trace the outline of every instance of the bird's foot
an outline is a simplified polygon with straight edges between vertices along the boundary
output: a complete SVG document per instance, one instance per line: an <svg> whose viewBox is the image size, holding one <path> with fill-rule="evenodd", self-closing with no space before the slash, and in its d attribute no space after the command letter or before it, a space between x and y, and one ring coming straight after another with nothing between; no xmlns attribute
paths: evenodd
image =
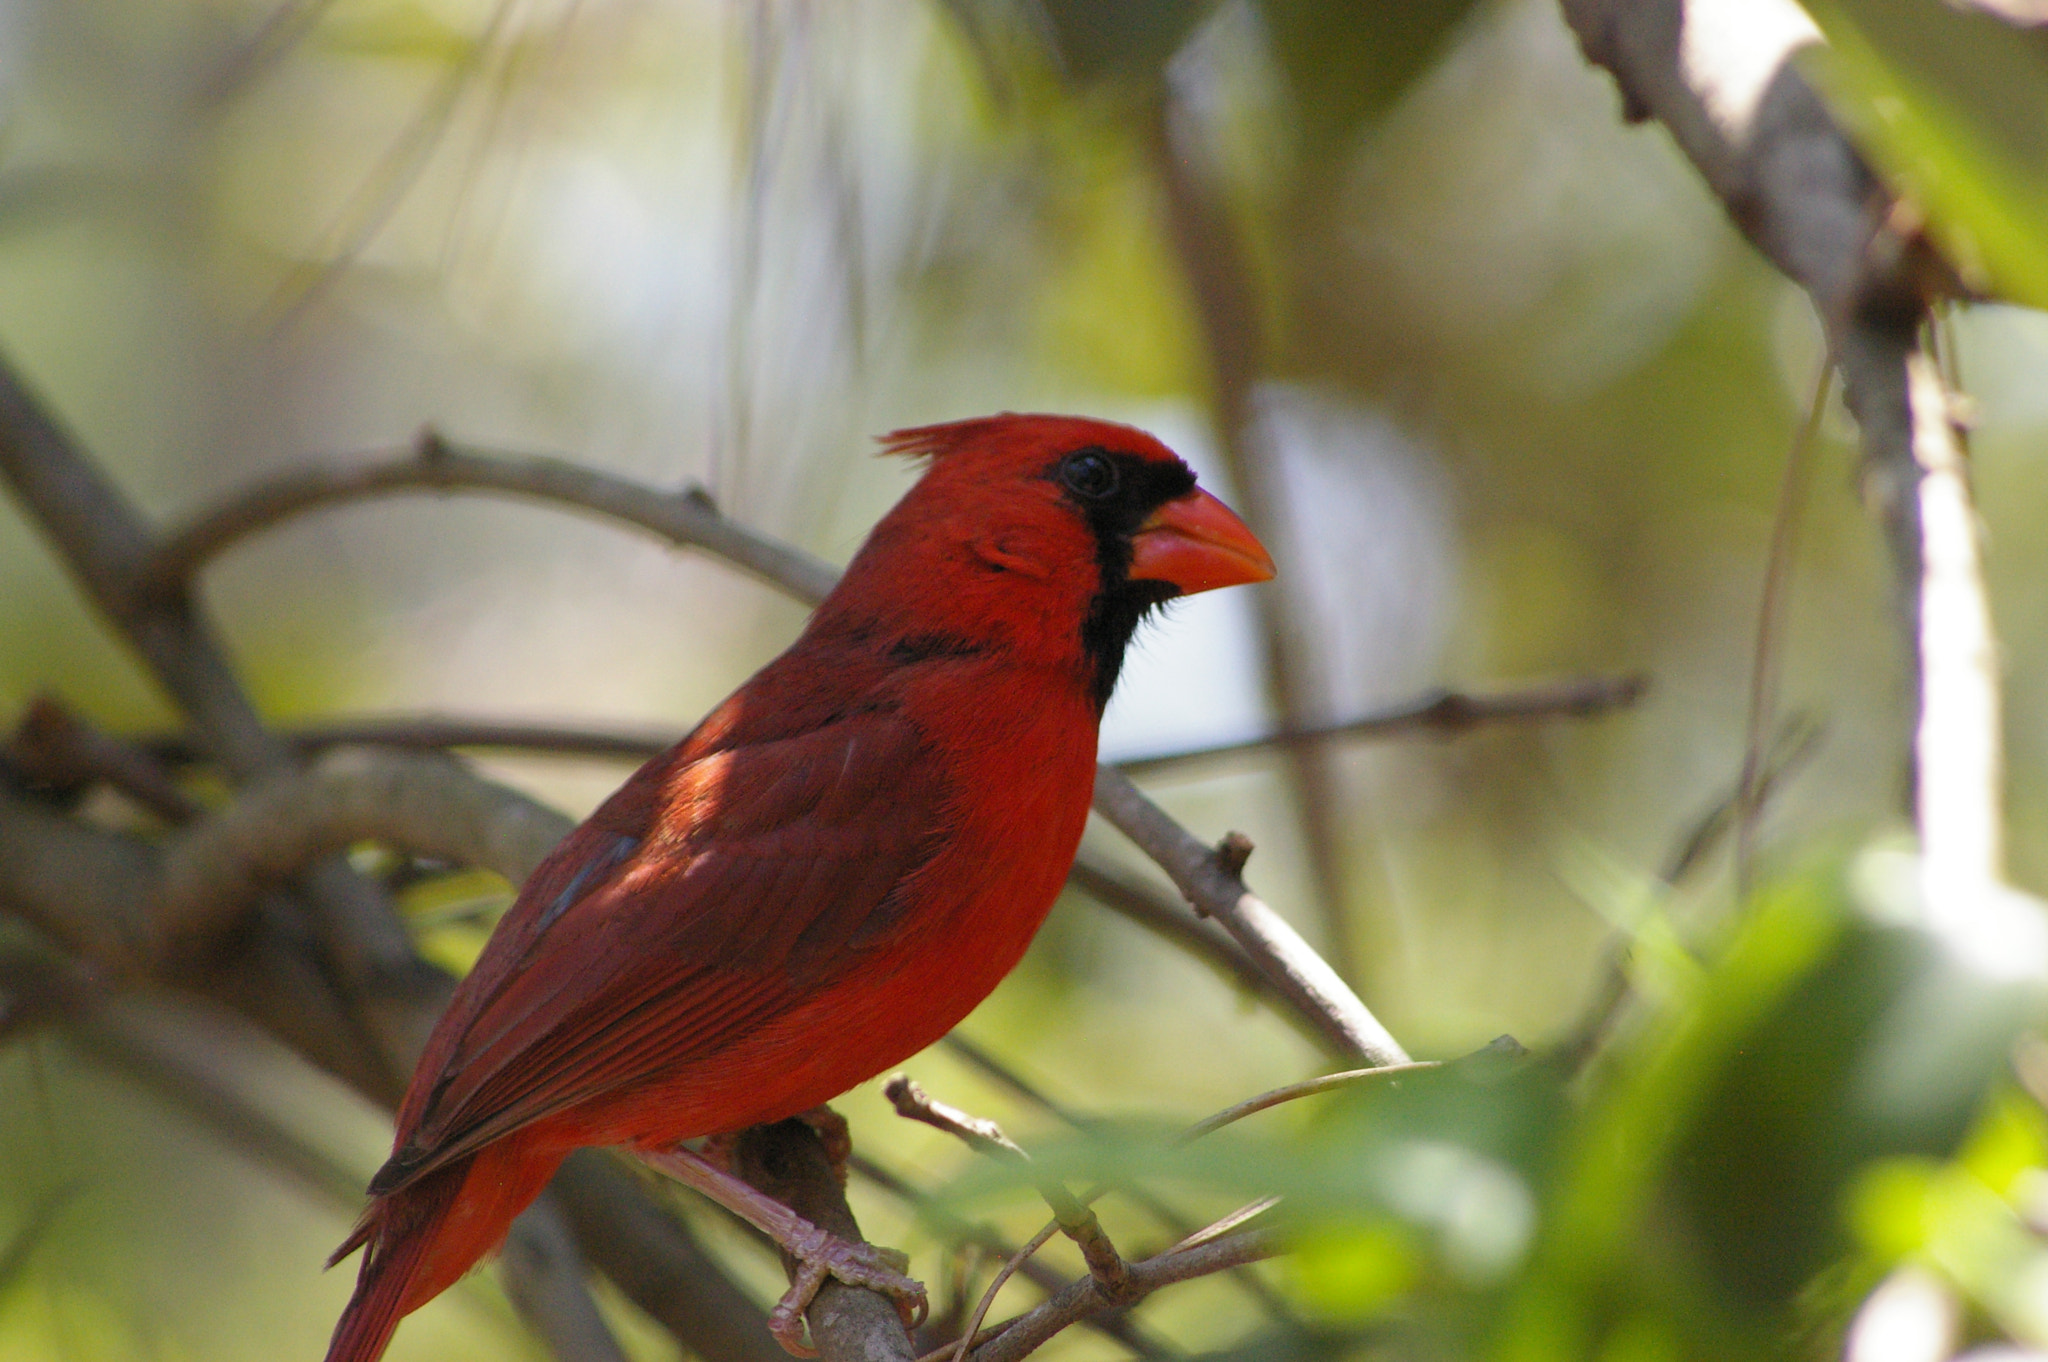
<svg viewBox="0 0 2048 1362"><path fill-rule="evenodd" d="M769 1328L780 1345L796 1357L816 1357L816 1350L807 1343L805 1312L828 1277L879 1292L891 1298L907 1330L916 1330L928 1316L929 1304L924 1285L907 1275L909 1256L898 1250L845 1240L811 1226L801 1245L784 1244L784 1248L800 1262L794 1282L769 1315Z"/></svg>
<svg viewBox="0 0 2048 1362"><path fill-rule="evenodd" d="M893 1301L908 1330L921 1326L930 1309L924 1285L906 1275L909 1259L902 1253L831 1234L741 1179L705 1155L680 1148L637 1151L644 1162L693 1187L764 1232L799 1264L794 1285L770 1314L770 1327L778 1342L794 1356L815 1356L805 1339L804 1312L828 1277L881 1292Z"/></svg>

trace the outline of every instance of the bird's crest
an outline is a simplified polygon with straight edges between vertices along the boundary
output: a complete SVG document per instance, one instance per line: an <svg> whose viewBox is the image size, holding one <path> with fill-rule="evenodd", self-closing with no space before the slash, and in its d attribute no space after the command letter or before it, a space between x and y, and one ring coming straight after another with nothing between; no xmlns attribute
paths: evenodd
<svg viewBox="0 0 2048 1362"><path fill-rule="evenodd" d="M1032 419L1016 413L1004 412L995 415L937 424L900 429L878 437L881 455L938 461L966 445L987 439Z"/></svg>

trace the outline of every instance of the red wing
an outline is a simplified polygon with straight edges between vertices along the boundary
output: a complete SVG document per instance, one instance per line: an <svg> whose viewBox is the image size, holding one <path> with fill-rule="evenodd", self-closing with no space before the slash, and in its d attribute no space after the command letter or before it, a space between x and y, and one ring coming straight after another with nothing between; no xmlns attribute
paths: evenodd
<svg viewBox="0 0 2048 1362"><path fill-rule="evenodd" d="M934 852L941 818L941 792L913 728L893 715L869 711L790 738L715 752L671 770L643 772L658 788L622 791L617 801L653 800L644 836L628 836L601 809L537 871L498 929L430 1044L421 1069L435 1080L410 1092L399 1121L403 1145L371 1187L381 1194L544 1115L641 1083L705 1055L806 998L900 907L896 889Z"/></svg>

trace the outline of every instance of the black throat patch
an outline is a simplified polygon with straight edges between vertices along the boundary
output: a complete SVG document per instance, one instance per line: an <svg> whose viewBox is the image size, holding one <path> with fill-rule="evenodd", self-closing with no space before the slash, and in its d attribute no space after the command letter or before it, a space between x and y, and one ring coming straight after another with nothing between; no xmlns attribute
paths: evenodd
<svg viewBox="0 0 2048 1362"><path fill-rule="evenodd" d="M1070 504L1084 517L1094 537L1100 585L1081 628L1083 649L1093 666L1093 694L1098 710L1105 707L1119 675L1127 648L1139 624L1152 610L1180 594L1178 587L1159 581L1131 581L1128 576L1133 553L1133 537L1145 519L1164 504L1187 494L1197 485L1194 474L1178 460L1167 462L1093 446L1064 455L1048 467L1044 476L1062 486ZM1061 473L1071 459L1091 454L1107 460L1118 474L1114 491L1105 496L1086 496L1067 485Z"/></svg>

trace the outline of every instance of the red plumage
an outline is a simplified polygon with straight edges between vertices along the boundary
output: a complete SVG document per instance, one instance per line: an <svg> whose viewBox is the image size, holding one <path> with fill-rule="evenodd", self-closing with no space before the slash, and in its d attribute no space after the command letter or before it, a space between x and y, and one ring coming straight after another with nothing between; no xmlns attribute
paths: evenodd
<svg viewBox="0 0 2048 1362"><path fill-rule="evenodd" d="M818 1105L936 1041L990 992L1021 956L1063 883L1090 807L1098 720L1131 631L1148 608L1171 596L1271 575L1263 549L1162 444L1128 427L1074 418L1006 415L892 434L888 449L932 458L926 474L879 524L797 642L717 708L678 746L647 764L559 845L525 885L430 1038L399 1112L394 1156L371 1184L372 1205L337 1257L367 1246L355 1294L337 1327L328 1362L373 1362L400 1318L449 1286L494 1247L572 1149L600 1144L664 1150L683 1140L785 1118Z"/></svg>

